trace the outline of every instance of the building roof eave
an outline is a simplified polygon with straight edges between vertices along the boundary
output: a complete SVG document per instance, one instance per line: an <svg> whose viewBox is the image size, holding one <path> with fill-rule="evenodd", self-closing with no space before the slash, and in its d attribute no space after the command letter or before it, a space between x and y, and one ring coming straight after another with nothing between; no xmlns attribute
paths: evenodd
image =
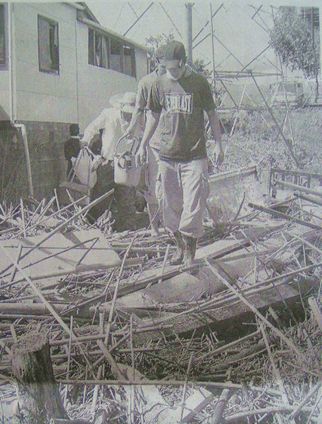
<svg viewBox="0 0 322 424"><path fill-rule="evenodd" d="M64 4L73 8L80 12L81 12L85 13L88 17L88 18L94 22L99 24L99 22L98 20L90 9L85 2L73 2L75 3L69 2L63 2Z"/></svg>

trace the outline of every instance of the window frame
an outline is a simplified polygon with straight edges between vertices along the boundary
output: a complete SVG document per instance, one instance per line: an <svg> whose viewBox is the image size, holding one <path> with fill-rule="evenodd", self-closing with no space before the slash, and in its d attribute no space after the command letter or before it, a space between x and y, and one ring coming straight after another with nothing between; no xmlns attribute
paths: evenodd
<svg viewBox="0 0 322 424"><path fill-rule="evenodd" d="M38 59L39 71L45 73L52 75L60 75L60 67L59 40L59 23L56 21L52 19L39 14L37 16L38 39ZM58 50L57 57L58 55L57 65L57 69L52 68L54 69L43 68L41 63L40 46L40 22L41 20L46 21L48 24L53 25L57 28L57 40Z"/></svg>
<svg viewBox="0 0 322 424"><path fill-rule="evenodd" d="M136 50L132 44L126 43L123 39L111 34L107 33L96 28L88 25L87 42L87 59L88 65L93 66L96 68L106 69L126 75L136 79L137 77ZM105 39L107 43L107 66L101 66L95 64L95 45L96 35L98 35ZM112 66L112 61L111 57L112 53L112 45L114 42L119 45L120 51L120 64L119 69L114 69ZM125 49L129 49L131 52L131 72L126 74L125 69ZM91 42L90 46L90 38L92 37ZM90 35L92 32L93 36Z"/></svg>
<svg viewBox="0 0 322 424"><path fill-rule="evenodd" d="M135 78L137 77L136 60L135 48L132 46L128 44L123 44L122 53L122 69L124 74L129 76ZM131 64L131 70L130 74L124 72L125 68L125 61L124 59L126 55L125 54L125 49L129 49L130 50Z"/></svg>
<svg viewBox="0 0 322 424"><path fill-rule="evenodd" d="M109 55L111 58L112 52L111 53L112 47L112 43L115 42L120 45L120 70L113 69L111 66L111 59L110 61L110 65L109 69L115 72L118 72L124 74L123 70L124 68L124 63L123 65L124 60L123 55L123 44L122 40L116 37L110 37L110 42Z"/></svg>
<svg viewBox="0 0 322 424"><path fill-rule="evenodd" d="M96 29L89 27L88 28L88 64L102 69L110 69L110 37L105 34L105 33ZM98 36L102 37L103 40L105 40L107 47L107 62L106 66L101 66L94 63L95 61L95 51L96 37ZM90 32L92 32L93 36L92 40L93 46L93 53L92 51L93 59L93 63L91 63L90 58ZM102 54L102 49L101 52Z"/></svg>

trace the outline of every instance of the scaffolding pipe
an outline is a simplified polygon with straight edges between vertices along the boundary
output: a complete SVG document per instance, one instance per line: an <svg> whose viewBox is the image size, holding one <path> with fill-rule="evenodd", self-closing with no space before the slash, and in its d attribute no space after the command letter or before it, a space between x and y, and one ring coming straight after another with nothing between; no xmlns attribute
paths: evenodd
<svg viewBox="0 0 322 424"><path fill-rule="evenodd" d="M123 35L124 36L126 36L128 33L137 23L146 13L153 5L153 2L151 2L147 8L143 11L133 23L125 32Z"/></svg>
<svg viewBox="0 0 322 424"><path fill-rule="evenodd" d="M286 138L279 124L276 119L271 107L269 105L264 95L257 82L252 73L250 73L259 93L261 96L265 105L273 120L279 133L288 149L291 156L295 163L299 169L300 165L295 155L294 154L292 147L289 142Z"/></svg>
<svg viewBox="0 0 322 424"><path fill-rule="evenodd" d="M197 39L199 35L203 32L205 28L209 25L210 21L209 19L205 24L200 30L193 38L193 42ZM213 14L212 16L212 20L221 9L224 5L222 4L224 3L222 3ZM208 37L210 34L209 32Z"/></svg>
<svg viewBox="0 0 322 424"><path fill-rule="evenodd" d="M165 14L169 20L176 30L181 39L183 38L181 33L174 21L161 2L159 2L159 4Z"/></svg>
<svg viewBox="0 0 322 424"><path fill-rule="evenodd" d="M212 7L212 3L210 3L210 14L211 28L211 32L212 50L212 61L213 79L213 84L214 92L216 87L215 76L216 71L215 70L215 60L214 41L214 28L212 15L213 15Z"/></svg>
<svg viewBox="0 0 322 424"><path fill-rule="evenodd" d="M187 62L190 64L194 63L193 62L192 43L192 9L194 4L190 2L189 2L185 4L186 10L186 42Z"/></svg>

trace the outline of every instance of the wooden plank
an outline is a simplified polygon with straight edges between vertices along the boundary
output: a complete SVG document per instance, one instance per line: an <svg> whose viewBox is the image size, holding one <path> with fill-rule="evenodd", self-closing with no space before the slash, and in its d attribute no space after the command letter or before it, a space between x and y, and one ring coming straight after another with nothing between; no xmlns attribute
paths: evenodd
<svg viewBox="0 0 322 424"><path fill-rule="evenodd" d="M65 274L79 272L79 270L95 269L115 267L121 265L121 260L118 254L111 248L103 235L99 230L94 229L92 230L83 230L65 234L60 233L54 234L46 243L35 248L43 238L43 235L26 238L21 241L14 239L0 241L0 246L8 252L14 250L20 242L24 253L19 255L19 264L22 269L28 270L28 275L33 279L39 279L38 277L43 275L45 270L47 275L55 274L63 272ZM1 254L0 261L0 269L8 269L8 272L2 275L2 283L11 282L11 261L5 256ZM84 258L84 254L88 251L90 244L93 240L98 240L96 244L92 249L92 253ZM82 264L79 263L83 257ZM25 253L32 252L29 254Z"/></svg>
<svg viewBox="0 0 322 424"><path fill-rule="evenodd" d="M205 258L218 259L232 253L242 249L250 245L252 243L248 240L243 240L239 241L228 239L220 240L215 242L211 244L197 249L196 255L196 259L203 259Z"/></svg>
<svg viewBox="0 0 322 424"><path fill-rule="evenodd" d="M213 266L207 261L208 265L215 275L222 280L225 285L251 310L254 314L282 340L291 350L295 352L300 359L304 359L303 357L303 353L299 351L298 347L278 329L269 322L258 310L259 309L252 304L249 300L244 297L242 293L235 288L226 280L221 276L214 266Z"/></svg>
<svg viewBox="0 0 322 424"><path fill-rule="evenodd" d="M233 297L221 300L213 299L209 301L209 305L205 306L206 302L198 302L196 306L181 312L159 312L159 316L149 319L144 319L138 326L133 339L141 343L160 337L160 327L164 335L172 335L175 328L176 334L186 333L198 328L208 327L213 325L217 332L220 333L235 320L238 320L240 316L250 312L248 307L242 301L237 298ZM271 305L278 305L285 301L289 302L298 299L299 295L298 291L291 287L280 284L274 284L278 289L270 287L268 288L264 287L257 292L247 293L247 298L254 306L257 310L263 310ZM140 314L139 310L131 309L129 312ZM149 311L145 314L149 316Z"/></svg>

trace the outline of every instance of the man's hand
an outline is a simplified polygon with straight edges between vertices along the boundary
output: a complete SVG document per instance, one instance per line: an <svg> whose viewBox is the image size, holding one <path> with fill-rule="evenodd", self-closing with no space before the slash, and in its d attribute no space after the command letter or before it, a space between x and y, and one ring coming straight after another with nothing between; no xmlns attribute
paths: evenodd
<svg viewBox="0 0 322 424"><path fill-rule="evenodd" d="M219 166L223 163L224 159L224 152L222 146L222 145L217 143L215 147L214 154L214 158L216 166Z"/></svg>
<svg viewBox="0 0 322 424"><path fill-rule="evenodd" d="M88 147L89 145L88 141L87 141L83 139L81 139L80 142L82 149L84 147Z"/></svg>
<svg viewBox="0 0 322 424"><path fill-rule="evenodd" d="M134 128L132 127L128 127L123 134L122 138L132 138L134 135Z"/></svg>
<svg viewBox="0 0 322 424"><path fill-rule="evenodd" d="M146 164L146 148L145 146L141 144L135 156L137 166L142 166Z"/></svg>
<svg viewBox="0 0 322 424"><path fill-rule="evenodd" d="M104 158L100 156L96 159L94 161L92 165L91 170L92 172L97 170L102 164L104 162Z"/></svg>

